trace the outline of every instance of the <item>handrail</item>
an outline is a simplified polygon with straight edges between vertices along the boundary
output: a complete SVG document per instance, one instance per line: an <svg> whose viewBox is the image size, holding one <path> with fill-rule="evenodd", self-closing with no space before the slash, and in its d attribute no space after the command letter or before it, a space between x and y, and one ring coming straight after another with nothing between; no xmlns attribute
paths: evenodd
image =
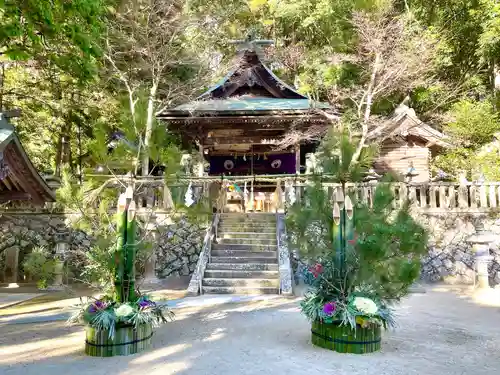
<svg viewBox="0 0 500 375"><path fill-rule="evenodd" d="M202 262L198 262L197 268L198 280L198 288L199 294L203 294L202 282L203 284L203 277L206 269L206 265L211 262L211 249L214 239L217 240L218 236L218 227L221 211L222 213L224 207L227 194L225 187L221 186L218 197L216 207L216 211L213 215L211 224L207 230L207 232L205 236L201 255L200 253L200 258L203 256Z"/></svg>
<svg viewBox="0 0 500 375"><path fill-rule="evenodd" d="M198 293L202 295L202 287L203 277L206 267L206 265L209 261L211 250L211 245L213 238L213 227L215 219L215 215L212 221L212 223L207 230L207 232L204 238L203 246L202 248L197 266L196 274L198 275ZM206 257L206 262L205 260Z"/></svg>
<svg viewBox="0 0 500 375"><path fill-rule="evenodd" d="M277 248L276 246L277 251L276 254L278 266L278 275L279 275L280 255L280 247L281 243L280 238L279 218L278 210L277 207L275 211L276 225L276 230ZM282 294L281 276L280 281L278 289L278 294Z"/></svg>

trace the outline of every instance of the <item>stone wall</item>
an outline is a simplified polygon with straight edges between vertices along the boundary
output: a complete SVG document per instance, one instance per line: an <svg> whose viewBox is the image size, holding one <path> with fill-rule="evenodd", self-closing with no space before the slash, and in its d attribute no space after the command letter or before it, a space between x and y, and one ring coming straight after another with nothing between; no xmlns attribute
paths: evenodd
<svg viewBox="0 0 500 375"><path fill-rule="evenodd" d="M475 256L471 243L466 241L471 235L475 234L477 225L481 222L486 230L494 234L499 238L491 245L490 254L493 258L489 265L490 286L500 285L500 215L481 215L466 213L446 213L440 214L435 212L431 214L414 214L415 218L427 228L429 235L428 255L423 259L421 277L424 282L441 282L461 284L474 284L475 272ZM293 264L295 281L297 284L303 276L304 267L294 261ZM298 253L294 251L293 257L298 257Z"/></svg>
<svg viewBox="0 0 500 375"><path fill-rule="evenodd" d="M158 227L156 257L156 272L158 277L162 278L170 276L186 276L192 274L195 270L207 228L205 224L197 223L191 223L183 218L170 225Z"/></svg>
<svg viewBox="0 0 500 375"><path fill-rule="evenodd" d="M492 215L479 216L470 214L458 213L448 213L446 214L418 215L421 221L428 228L430 236L428 256L423 260L422 279L426 281L444 281L454 283L474 283L475 265L474 252L471 244L467 242L467 238L476 232L476 227L480 222L484 225L484 229L498 235L498 240L492 244L490 252L493 257L489 267L490 285L500 284L500 218Z"/></svg>
<svg viewBox="0 0 500 375"><path fill-rule="evenodd" d="M5 282L21 282L25 281L21 265L28 254L36 247L44 247L51 252L55 253L56 244L62 233L68 233L70 240L69 246L71 250L83 249L88 250L91 245L91 239L83 232L69 229L66 222L67 218L63 214L13 213L1 213L0 218L0 281ZM16 258L18 267L15 266Z"/></svg>
<svg viewBox="0 0 500 375"><path fill-rule="evenodd" d="M73 219L72 215L43 213L5 212L0 214L0 282L26 282L21 266L26 256L36 247L44 247L53 253L62 233L66 233L66 237L69 243L70 254L80 254L90 249L94 241L84 232L71 229L69 221ZM192 273L196 265L201 248L206 226L192 223L181 216L167 222L175 222L167 225L162 222L155 226L156 230L153 241L153 246L156 256L156 271L159 278L175 275L186 276ZM79 262L75 258L70 260L72 266Z"/></svg>

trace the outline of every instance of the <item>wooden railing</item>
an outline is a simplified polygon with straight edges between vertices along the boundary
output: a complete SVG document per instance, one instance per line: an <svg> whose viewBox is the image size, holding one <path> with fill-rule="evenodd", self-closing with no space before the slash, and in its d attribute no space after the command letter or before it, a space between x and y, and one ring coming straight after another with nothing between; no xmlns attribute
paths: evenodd
<svg viewBox="0 0 500 375"><path fill-rule="evenodd" d="M437 182L433 183L390 183L389 185L395 196L394 206L400 206L409 199L413 207L422 211L459 212L486 212L500 210L500 182L470 183L463 184L450 182ZM374 193L376 188L379 183L358 183L356 184L346 184L346 188L347 192L360 202L371 204ZM341 188L341 184L328 183L324 183L323 186L332 196L335 189ZM298 187L297 197L302 196L306 185L301 183Z"/></svg>
<svg viewBox="0 0 500 375"><path fill-rule="evenodd" d="M214 205L220 194L220 187L228 184L237 183L243 191L246 182L246 190L242 192L242 201L245 208L252 210L258 209L262 212L271 212L282 211L285 206L301 200L308 182L306 176L278 176L274 177L266 176L250 176L238 178L224 179L214 177L187 179L180 181L171 182L159 179L137 180L135 184L140 206L144 208L169 210L173 204L183 204L186 192L190 184L195 202L205 197L212 201ZM439 182L425 183L401 183L388 183L396 197L394 203L396 207L409 199L415 208L423 211L486 212L494 210L500 210L500 182L470 183ZM363 183L347 183L345 187L347 192L354 197L356 201L370 204L376 188L381 183L373 182ZM269 204L258 205L248 200L258 198L257 189L267 186L266 198ZM341 187L341 184L324 182L323 187L332 197L335 190ZM209 195L211 191L217 193L213 196Z"/></svg>
<svg viewBox="0 0 500 375"><path fill-rule="evenodd" d="M184 205L186 193L189 189L195 202L205 199L215 207L223 187L236 182L242 191L242 201L245 210L250 211L272 212L281 211L287 206L302 199L304 190L310 181L307 175L270 175L264 176L218 177L199 177L170 180L159 177L138 178L127 181L127 176L112 177L101 188L87 194L85 199L88 205L98 207L102 200L111 198L115 202L120 193L125 190L128 182L133 184L139 209L171 211L175 206ZM408 199L412 202L413 207L421 211L458 212L487 212L500 210L500 182L471 183L445 182L419 183L401 183L390 183L390 185L396 197L394 205L400 205ZM373 181L365 183L346 183L346 190L358 201L370 203L378 183ZM331 194L342 185L323 181L324 188ZM4 210L28 208L29 201L11 205L5 205ZM257 204L258 194L265 186L265 204Z"/></svg>

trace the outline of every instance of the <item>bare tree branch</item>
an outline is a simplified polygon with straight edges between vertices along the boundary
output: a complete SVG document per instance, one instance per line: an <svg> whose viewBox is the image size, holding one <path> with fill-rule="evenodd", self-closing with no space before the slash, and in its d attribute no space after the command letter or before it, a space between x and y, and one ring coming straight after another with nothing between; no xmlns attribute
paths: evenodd
<svg viewBox="0 0 500 375"><path fill-rule="evenodd" d="M429 78L428 74L432 67L432 44L425 36L422 29L415 22L409 13L402 16L396 16L391 10L380 14L374 13L358 12L353 15L352 23L359 39L357 54L357 61L369 74L367 81L354 93L349 95L356 104L358 119L361 125L361 137L352 160L353 164L357 162L365 145L370 127L373 103L379 98L397 92L406 92L417 86L425 83Z"/></svg>

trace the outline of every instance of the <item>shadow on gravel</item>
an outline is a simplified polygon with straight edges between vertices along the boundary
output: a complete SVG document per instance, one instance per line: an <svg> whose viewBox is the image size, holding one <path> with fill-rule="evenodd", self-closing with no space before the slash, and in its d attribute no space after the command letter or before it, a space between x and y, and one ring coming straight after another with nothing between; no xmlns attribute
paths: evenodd
<svg viewBox="0 0 500 375"><path fill-rule="evenodd" d="M194 353L200 343L207 344L228 339L228 335L233 340L237 339L234 333L234 328L229 327L225 324L226 320L236 316L242 317L246 314L261 314L273 308L278 313L277 309L298 306L294 300L281 299L274 300L197 308L184 309L178 312L175 320L159 328L155 333L153 340L153 347L150 351L127 357L117 357L104 359L87 357L83 354L84 331L82 326L68 326L63 322L2 326L0 338L0 365L7 365L12 373L27 374L32 372L27 371L27 363L35 364L36 368L41 370L47 366L51 368L66 367L69 362L82 362L97 363L101 361L116 361L117 366L123 369L133 368L137 371L146 364L150 366L171 361L171 357L182 352ZM97 375L111 372L93 369L92 374ZM78 370L78 375L87 372ZM63 374L62 370L57 370L57 374ZM33 370L33 374L40 373ZM210 327L215 324L216 328Z"/></svg>
<svg viewBox="0 0 500 375"><path fill-rule="evenodd" d="M5 375L93 374L134 375L138 373L149 375L223 375L227 374L248 375L312 375L337 374L364 375L374 373L388 375L454 375L459 374L492 375L500 366L500 325L495 323L498 319L498 310L478 306L455 294L431 291L424 294L415 294L403 300L397 311L398 330L384 332L381 352L363 356L339 354L312 346L310 342L310 325L299 312L298 301L285 299L188 309L178 312L178 319L157 330L153 340L153 347L150 351L127 357L99 358L85 357L83 351L84 336L82 327L66 327L61 322L26 326L9 326L0 336L0 364L6 368Z"/></svg>

